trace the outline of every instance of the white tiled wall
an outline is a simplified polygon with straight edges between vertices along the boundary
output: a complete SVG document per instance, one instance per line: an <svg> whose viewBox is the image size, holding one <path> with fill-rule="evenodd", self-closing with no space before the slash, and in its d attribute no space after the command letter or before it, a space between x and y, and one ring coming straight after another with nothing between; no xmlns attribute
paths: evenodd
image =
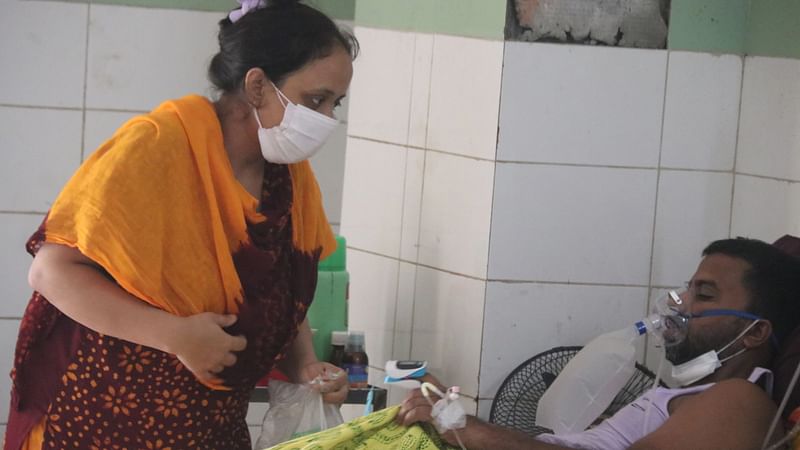
<svg viewBox="0 0 800 450"><path fill-rule="evenodd" d="M478 370L480 366L480 351L483 323L484 299L487 282L425 267L419 267L416 279L416 301L414 306L413 329L411 352L413 357L429 361L432 373L451 384L460 386L463 393L468 396L476 397L478 389Z"/></svg>
<svg viewBox="0 0 800 450"><path fill-rule="evenodd" d="M349 246L374 252L395 258L399 256L403 214L404 182L406 175L406 157L408 150L403 146L350 137L347 142L347 161L345 167L343 208L345 213L342 224L343 235L347 238Z"/></svg>
<svg viewBox="0 0 800 450"><path fill-rule="evenodd" d="M657 172L652 169L628 169L601 167L498 163L495 187L489 269L490 279L535 281L582 282L647 285L648 277Z"/></svg>
<svg viewBox="0 0 800 450"><path fill-rule="evenodd" d="M164 100L191 93L210 94L209 84L206 80L206 65L217 48L217 23L224 15L220 13L99 5L88 2L66 2L2 0L0 4L0 58L3 62L0 91L0 227L4 232L0 242L2 269L0 294L4 300L0 306L0 431L4 435L10 385L9 374L19 321L30 294L26 275L30 260L24 249L25 241L36 229L62 186L85 158L129 118L153 108ZM336 113L345 123L312 162L325 198L325 205L331 224L338 228L341 206L348 102ZM259 429L263 411L252 411L247 420L254 431Z"/></svg>
<svg viewBox="0 0 800 450"><path fill-rule="evenodd" d="M491 215L492 189L494 166L493 162L434 152L429 152L426 159L424 183L419 231L419 263L458 273L480 278L486 278L488 244L488 233Z"/></svg>
<svg viewBox="0 0 800 450"><path fill-rule="evenodd" d="M800 60L796 59L757 57L747 57L743 76L741 116L739 130L739 143L737 155L737 172L764 176L795 181L800 181L800 81Z"/></svg>
<svg viewBox="0 0 800 450"><path fill-rule="evenodd" d="M646 313L652 292L679 285L693 274L702 249L712 240L742 233L770 241L787 232L800 233L799 155L797 61L697 53L492 41L357 27L364 53L356 67L343 205L343 231L359 258L371 262L350 267L354 292L376 293L351 299L351 310L362 305L371 318L386 318L386 323L363 322L374 330L372 350L386 356L388 332L394 329L393 356L429 359L434 372L469 393L477 386L479 414L487 417L495 391L504 377L520 362L554 345L583 344L600 332L629 324ZM652 364L656 355L641 342L639 359ZM392 288L377 284L397 281L395 297ZM371 360L378 374L383 361ZM382 275L390 266L398 275Z"/></svg>
<svg viewBox="0 0 800 450"><path fill-rule="evenodd" d="M665 167L712 170L732 170L735 155L742 73L742 57L734 55L711 55L699 53L673 51L669 53L669 63L665 101L661 163Z"/></svg>
<svg viewBox="0 0 800 450"><path fill-rule="evenodd" d="M784 234L800 235L800 84L797 80L800 75L800 60L783 58L747 57L745 61L742 91L742 100L733 202L731 235L747 235L766 240L773 240Z"/></svg>
<svg viewBox="0 0 800 450"><path fill-rule="evenodd" d="M69 177L79 167L81 152L81 129L82 115L80 111L39 108L0 106L0 146L3 150L0 154L0 179L3 183L3 189L0 189L0 210L9 211L28 211L45 212Z"/></svg>
<svg viewBox="0 0 800 450"><path fill-rule="evenodd" d="M360 43L360 53L355 62L351 91L349 135L403 145L407 143L410 104L409 97L412 85L414 63L415 35L411 33L357 27L354 32Z"/></svg>
<svg viewBox="0 0 800 450"><path fill-rule="evenodd" d="M652 167L657 166L666 73L667 55L666 51L508 42L505 49L499 139L497 160L514 161Z"/></svg>
<svg viewBox="0 0 800 450"><path fill-rule="evenodd" d="M660 176L653 254L652 284L659 286L677 286L689 279L703 248L712 241L727 236L730 223L732 173L662 170Z"/></svg>
<svg viewBox="0 0 800 450"><path fill-rule="evenodd" d="M644 317L647 287L600 286L557 284L489 282L486 298L486 311L484 319L486 333L483 342L481 369L480 398L491 398L512 369L522 362L539 353L557 346L581 345L605 331L619 329Z"/></svg>
<svg viewBox="0 0 800 450"><path fill-rule="evenodd" d="M435 372L452 383L459 383L467 396L477 396L483 310L488 251L503 46L502 42L457 37L355 27L362 51L356 63L350 110L341 233L348 238L349 251L357 260L348 267L351 274L350 329L367 328L367 351L378 379L387 358L429 359ZM389 402L403 398L393 393Z"/></svg>
<svg viewBox="0 0 800 450"><path fill-rule="evenodd" d="M731 236L748 236L769 241L772 241L785 234L800 235L800 183L756 177L745 175L736 175Z"/></svg>
<svg viewBox="0 0 800 450"><path fill-rule="evenodd" d="M207 66L217 47L217 23L221 18L221 13L216 13L124 7L119 6L91 5L90 15L86 93L86 106L90 108L128 110L150 110L165 100L192 93L204 95L210 93L206 76ZM163 30L163 32L145 32L141 30Z"/></svg>
<svg viewBox="0 0 800 450"><path fill-rule="evenodd" d="M397 301L399 260L356 250L351 250L348 255L348 271L352 274L357 274L370 280L370 283L362 283L351 282L348 307L348 327L352 330L365 331L365 349L372 365L383 366L383 362L392 358L394 339L394 327Z"/></svg>
<svg viewBox="0 0 800 450"><path fill-rule="evenodd" d="M3 62L2 81L0 85L0 104L6 104L80 108L83 101L84 75L88 13L88 6L84 3L3 1L1 6L0 29L3 37L0 46L0 58Z"/></svg>
<svg viewBox="0 0 800 450"><path fill-rule="evenodd" d="M433 40L433 49L428 120L427 148L479 158L495 160L497 129L503 56L503 42L442 35L436 35Z"/></svg>
<svg viewBox="0 0 800 450"><path fill-rule="evenodd" d="M479 399L492 398L501 381L521 361L554 345L582 344L600 332L629 324L647 310L649 293L680 285L693 274L703 248L712 240L740 234L771 241L786 233L800 234L800 190L798 181L800 104L797 61L681 52L645 51L508 42L504 62L498 152L495 176ZM654 364L658 356L641 345L642 360Z"/></svg>

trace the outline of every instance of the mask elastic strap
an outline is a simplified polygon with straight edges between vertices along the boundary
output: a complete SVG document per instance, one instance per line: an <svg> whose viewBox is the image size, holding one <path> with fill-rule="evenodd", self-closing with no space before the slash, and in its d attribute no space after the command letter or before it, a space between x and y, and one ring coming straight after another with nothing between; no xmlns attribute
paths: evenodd
<svg viewBox="0 0 800 450"><path fill-rule="evenodd" d="M271 84L274 89L279 100L281 104L285 109L290 102L291 104L291 102L285 94L273 83L270 81Z"/></svg>
<svg viewBox="0 0 800 450"><path fill-rule="evenodd" d="M259 128L263 128L262 124L258 115L258 113L257 108L253 107L253 110L255 118L259 127Z"/></svg>
<svg viewBox="0 0 800 450"><path fill-rule="evenodd" d="M275 91L279 101L285 110L288 103L291 103L289 99L280 91L275 84L270 81L270 85L271 84ZM254 107L253 109L256 120L258 124L259 128L264 128L262 124L258 115L257 108Z"/></svg>
<svg viewBox="0 0 800 450"><path fill-rule="evenodd" d="M732 316L757 321L764 320L762 317L742 311L727 309L711 309L688 317L693 318L723 316ZM778 349L779 345L778 339L773 332L770 336L770 341L774 348Z"/></svg>
<svg viewBox="0 0 800 450"><path fill-rule="evenodd" d="M746 348L743 348L741 349L735 353L720 360L719 361L720 364L722 364L735 357L740 355L746 351Z"/></svg>
<svg viewBox="0 0 800 450"><path fill-rule="evenodd" d="M744 329L732 340L727 344L717 351L717 355L722 353L741 338L760 321L760 319L756 319L749 325ZM743 348L732 355L731 355L719 361L723 363L730 359L743 353L747 349Z"/></svg>

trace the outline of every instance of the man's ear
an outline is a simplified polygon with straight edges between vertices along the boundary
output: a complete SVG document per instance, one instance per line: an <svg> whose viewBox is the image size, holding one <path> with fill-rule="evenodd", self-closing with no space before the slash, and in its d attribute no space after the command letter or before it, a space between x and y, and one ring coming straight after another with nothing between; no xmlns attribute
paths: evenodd
<svg viewBox="0 0 800 450"><path fill-rule="evenodd" d="M273 88L268 78L261 68L252 68L247 71L244 79L243 88L244 94L248 103L253 107L260 108L264 103L266 96Z"/></svg>
<svg viewBox="0 0 800 450"><path fill-rule="evenodd" d="M760 319L745 335L742 339L744 345L747 349L760 347L765 344L769 344L770 337L772 334L772 325L768 320Z"/></svg>

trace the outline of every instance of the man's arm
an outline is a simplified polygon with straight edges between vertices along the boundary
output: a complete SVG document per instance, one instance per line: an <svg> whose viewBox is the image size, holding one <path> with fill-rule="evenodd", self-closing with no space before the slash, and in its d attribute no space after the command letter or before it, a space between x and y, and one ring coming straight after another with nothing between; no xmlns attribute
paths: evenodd
<svg viewBox="0 0 800 450"><path fill-rule="evenodd" d="M471 450L562 450L567 448L542 442L522 432L485 422L473 416L468 416L465 428L458 430L459 436L466 447ZM452 445L458 445L454 432L450 431L443 435L444 439Z"/></svg>
<svg viewBox="0 0 800 450"><path fill-rule="evenodd" d="M765 392L753 383L743 379L729 379L716 384L704 392L683 398L667 420L662 426L630 447L632 450L645 449L651 450L685 448L722 449L728 450L761 448L762 442L776 411L776 406Z"/></svg>
<svg viewBox="0 0 800 450"><path fill-rule="evenodd" d="M561 450L566 448L538 441L525 433L485 422L473 416L467 416L467 422L465 427L458 430L458 436L466 447L471 450ZM396 420L405 425L410 425L417 422L432 422L430 403L417 388L403 402L397 416ZM458 439L453 431L448 431L441 436L451 445L458 446ZM433 383L442 390L446 390L433 376L426 375L423 380ZM435 403L439 398L431 393L431 400Z"/></svg>

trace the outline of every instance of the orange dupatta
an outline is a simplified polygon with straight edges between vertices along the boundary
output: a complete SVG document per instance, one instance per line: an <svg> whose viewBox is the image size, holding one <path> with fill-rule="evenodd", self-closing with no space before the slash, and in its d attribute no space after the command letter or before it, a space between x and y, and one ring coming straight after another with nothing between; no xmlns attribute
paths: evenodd
<svg viewBox="0 0 800 450"><path fill-rule="evenodd" d="M236 180L223 145L222 134L213 106L202 96L189 96L165 103L150 114L132 119L86 161L60 194L49 214L46 226L46 241L76 247L85 255L99 264L127 291L151 305L181 316L204 312L235 313L242 298L242 289L231 255L248 240L246 222L260 222L265 218L256 211L257 201ZM322 208L321 196L309 163L305 161L290 166L293 190L292 218L294 247L306 253L322 248L322 259L335 249L335 240Z"/></svg>

